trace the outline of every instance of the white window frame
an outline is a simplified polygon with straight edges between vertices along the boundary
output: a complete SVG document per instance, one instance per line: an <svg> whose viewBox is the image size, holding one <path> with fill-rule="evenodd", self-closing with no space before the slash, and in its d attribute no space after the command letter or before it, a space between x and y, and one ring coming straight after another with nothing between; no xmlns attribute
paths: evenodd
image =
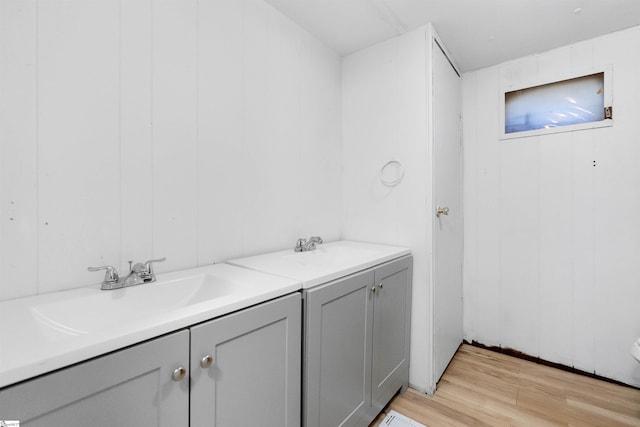
<svg viewBox="0 0 640 427"><path fill-rule="evenodd" d="M613 107L613 96L612 89L613 69L612 65L605 65L563 75L558 75L555 79L540 80L521 85L502 86L500 93L500 119L499 140L507 140L535 136L568 132L613 126L613 119L606 119L598 121L562 126L518 132L505 133L505 93L563 81L599 73L604 73L604 107Z"/></svg>

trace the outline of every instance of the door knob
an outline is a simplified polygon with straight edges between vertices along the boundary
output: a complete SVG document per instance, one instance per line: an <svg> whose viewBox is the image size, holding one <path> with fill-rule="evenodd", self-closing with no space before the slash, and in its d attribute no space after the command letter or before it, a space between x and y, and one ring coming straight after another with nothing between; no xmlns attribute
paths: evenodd
<svg viewBox="0 0 640 427"><path fill-rule="evenodd" d="M442 215L448 215L449 213L449 208L447 207L438 207L437 210L437 217L439 217Z"/></svg>

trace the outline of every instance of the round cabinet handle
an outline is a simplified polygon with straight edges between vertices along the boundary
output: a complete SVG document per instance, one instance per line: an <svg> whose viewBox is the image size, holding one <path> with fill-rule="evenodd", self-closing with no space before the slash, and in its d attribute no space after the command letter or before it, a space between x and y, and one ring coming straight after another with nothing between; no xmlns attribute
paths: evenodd
<svg viewBox="0 0 640 427"><path fill-rule="evenodd" d="M376 285L375 287L374 285L371 289L371 291L374 295L376 293L377 289Z"/></svg>
<svg viewBox="0 0 640 427"><path fill-rule="evenodd" d="M381 289L383 289L383 283L382 282L377 286Z"/></svg>
<svg viewBox="0 0 640 427"><path fill-rule="evenodd" d="M180 381L185 378L187 372L185 368L181 366L180 366L174 370L171 377L173 381L179 382Z"/></svg>
<svg viewBox="0 0 640 427"><path fill-rule="evenodd" d="M211 355L207 355L203 357L200 362L200 366L203 368L208 368L212 366L213 362L213 358Z"/></svg>

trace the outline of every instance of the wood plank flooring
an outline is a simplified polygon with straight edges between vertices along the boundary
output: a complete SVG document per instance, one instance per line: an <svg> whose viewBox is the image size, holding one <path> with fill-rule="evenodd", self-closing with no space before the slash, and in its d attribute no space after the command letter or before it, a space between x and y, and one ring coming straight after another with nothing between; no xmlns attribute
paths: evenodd
<svg viewBox="0 0 640 427"><path fill-rule="evenodd" d="M442 378L433 397L411 390L395 397L385 410L394 410L430 427L447 426L640 426L640 390L610 383L464 344L458 351ZM383 412L370 426L378 426L384 417Z"/></svg>

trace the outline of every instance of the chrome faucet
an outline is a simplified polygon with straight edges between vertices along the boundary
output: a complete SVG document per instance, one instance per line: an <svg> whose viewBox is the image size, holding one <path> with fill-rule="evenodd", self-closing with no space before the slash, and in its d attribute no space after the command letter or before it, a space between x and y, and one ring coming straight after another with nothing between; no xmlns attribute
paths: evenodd
<svg viewBox="0 0 640 427"><path fill-rule="evenodd" d="M124 278L120 278L116 269L112 266L88 267L88 271L94 272L95 271L106 270L104 278L101 287L102 290L110 290L153 282L157 279L152 268L153 263L166 261L165 256L164 258L153 260L149 260L143 263L137 263L132 266L133 261L129 261L129 274Z"/></svg>
<svg viewBox="0 0 640 427"><path fill-rule="evenodd" d="M315 250L318 244L322 244L323 242L322 238L318 236L313 236L308 239L300 238L297 240L296 245L294 249L295 252L302 252L306 251Z"/></svg>

